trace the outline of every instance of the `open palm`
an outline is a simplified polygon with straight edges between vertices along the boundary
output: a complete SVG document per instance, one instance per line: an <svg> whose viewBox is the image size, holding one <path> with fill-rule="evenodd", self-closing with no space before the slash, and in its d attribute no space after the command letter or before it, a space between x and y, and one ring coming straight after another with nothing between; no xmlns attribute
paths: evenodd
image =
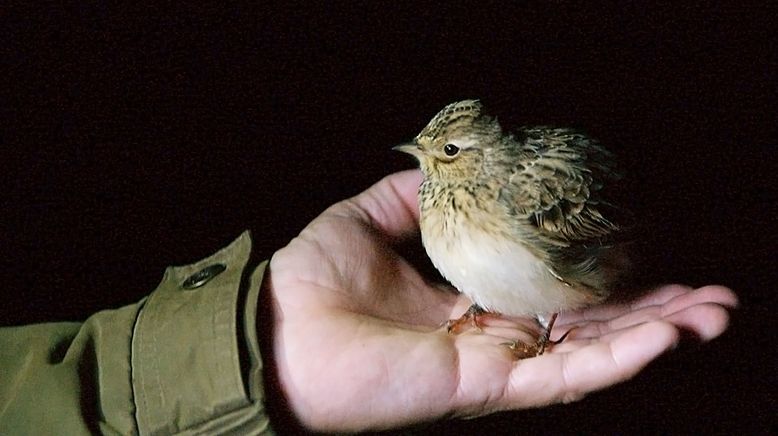
<svg viewBox="0 0 778 436"><path fill-rule="evenodd" d="M570 337L540 357L516 360L504 343L517 339L532 340L525 331L533 324L501 319L489 320L485 329L450 336L441 325L448 319L459 317L471 303L464 297L425 281L417 271L393 250L392 244L418 231L417 190L422 177L417 170L392 174L356 197L335 204L310 223L289 245L276 253L271 261L268 285L274 308L273 356L281 388L296 418L311 429L337 431L390 428L437 418L475 416L510 409L521 409L580 399L588 393L631 378L647 364L677 343L680 329L690 330L704 341L717 336L728 326L727 308L738 304L735 295L725 287L711 286L695 290L677 285L663 287L631 304L601 306L559 315L554 336L576 327Z"/></svg>

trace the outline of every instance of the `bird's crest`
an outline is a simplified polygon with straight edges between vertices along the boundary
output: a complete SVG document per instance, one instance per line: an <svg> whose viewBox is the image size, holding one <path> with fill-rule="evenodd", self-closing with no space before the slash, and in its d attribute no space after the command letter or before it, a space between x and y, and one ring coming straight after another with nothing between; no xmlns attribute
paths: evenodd
<svg viewBox="0 0 778 436"><path fill-rule="evenodd" d="M437 113L422 131L418 134L417 139L422 137L433 138L438 137L443 130L457 121L463 121L463 119L476 120L481 114L482 105L479 100L464 100L458 102L452 103L444 107L441 111Z"/></svg>

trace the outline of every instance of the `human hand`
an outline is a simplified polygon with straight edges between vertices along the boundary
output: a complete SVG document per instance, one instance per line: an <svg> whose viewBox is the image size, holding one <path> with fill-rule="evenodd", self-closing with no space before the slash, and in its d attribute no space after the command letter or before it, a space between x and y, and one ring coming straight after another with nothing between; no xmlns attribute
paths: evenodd
<svg viewBox="0 0 778 436"><path fill-rule="evenodd" d="M578 400L589 393L631 378L654 359L677 344L680 330L688 330L704 341L714 338L727 329L728 309L738 305L733 291L717 285L694 289L678 285L665 286L628 305L603 305L560 315L555 326L555 338L576 326L568 338L540 356L516 361L505 343L517 339L533 340L520 320L489 319L482 332L472 330L454 336L445 332L444 321L461 316L470 304L467 298L426 282L417 271L391 248L393 244L418 232L417 190L422 177L417 169L390 175L366 191L327 209L272 258L265 287L273 307L272 357L280 388L293 414L302 425L318 431L348 431L390 428L447 417L473 417L504 410L515 410Z"/></svg>

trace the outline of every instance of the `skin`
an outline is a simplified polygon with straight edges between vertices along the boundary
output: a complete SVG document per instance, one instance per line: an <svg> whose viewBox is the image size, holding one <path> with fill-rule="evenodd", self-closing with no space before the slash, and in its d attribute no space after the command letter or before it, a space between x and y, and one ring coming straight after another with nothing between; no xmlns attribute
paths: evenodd
<svg viewBox="0 0 778 436"><path fill-rule="evenodd" d="M517 339L532 340L531 320L487 319L483 332L472 330L456 335L447 334L442 323L463 313L471 303L467 298L426 282L417 271L392 249L392 245L418 232L417 190L423 177L417 169L390 175L356 197L335 204L310 223L301 234L273 256L265 286L272 307L271 352L263 353L273 373L268 376L279 388L293 418L308 429L320 431L350 431L393 428L442 418L479 416L505 410L517 410L580 400L587 394L630 379L654 359L677 345L682 329L705 341L715 338L728 327L728 310L738 304L734 292L719 285L694 289L676 284L662 287L629 304L606 304L560 315L554 330L556 337L576 326L568 338L539 357L516 360L503 343Z"/></svg>

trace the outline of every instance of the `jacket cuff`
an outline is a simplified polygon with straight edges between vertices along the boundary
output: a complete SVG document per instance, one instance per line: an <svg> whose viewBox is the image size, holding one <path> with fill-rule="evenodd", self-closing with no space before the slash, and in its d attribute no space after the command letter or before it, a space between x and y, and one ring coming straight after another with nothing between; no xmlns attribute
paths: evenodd
<svg viewBox="0 0 778 436"><path fill-rule="evenodd" d="M159 286L146 300L137 319L132 342L132 380L138 429L141 434L255 434L271 431L263 402L262 365L257 338L257 299L267 261L253 267L250 262L251 240L249 232L244 232L237 240L212 256L190 265L168 268Z"/></svg>

